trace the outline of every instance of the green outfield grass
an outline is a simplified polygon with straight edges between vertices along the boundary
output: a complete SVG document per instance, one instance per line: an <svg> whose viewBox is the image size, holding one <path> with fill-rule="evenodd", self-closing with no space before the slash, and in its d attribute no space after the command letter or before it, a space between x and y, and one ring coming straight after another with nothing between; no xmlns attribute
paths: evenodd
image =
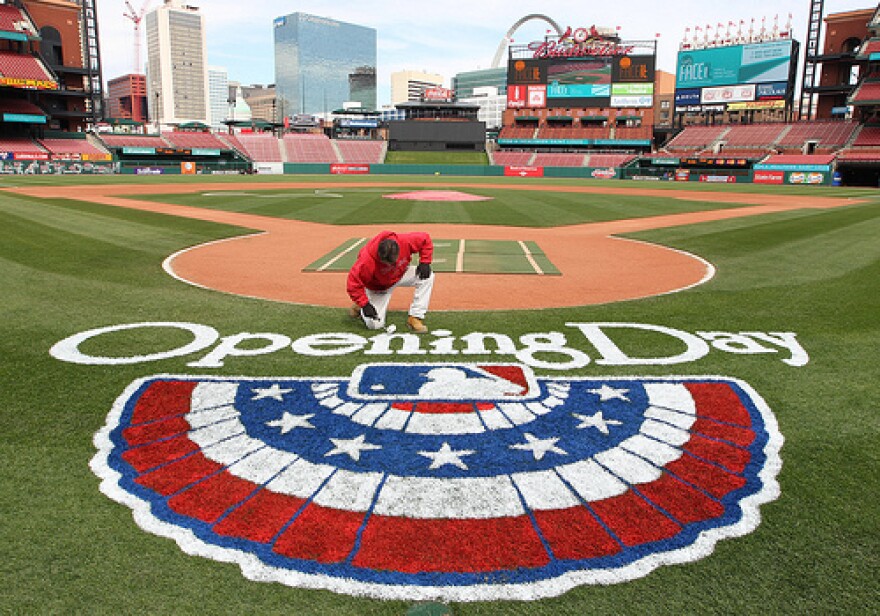
<svg viewBox="0 0 880 616"><path fill-rule="evenodd" d="M291 197L272 199L174 196L174 202L338 224L441 222L447 222L548 226L710 208L714 190L862 197L870 202L832 210L804 210L645 232L632 237L692 252L714 263L718 274L708 283L677 294L607 305L537 311L431 312L427 324L462 335L474 331L520 334L563 330L570 321L607 321L657 324L686 331L795 332L811 359L803 368L786 365L775 355L712 354L685 366L610 367L591 364L575 375L718 374L745 380L767 400L785 438L780 499L761 507L762 523L752 534L720 542L712 555L691 564L663 567L636 581L608 586L581 586L559 597L532 602L457 603L451 606L455 615L536 614L872 614L880 604L877 573L880 568L880 413L880 369L880 199L876 190L685 186L706 193L705 201L543 194L512 195L503 186L524 181L479 181L496 200L474 204L379 203L380 192L352 181L333 199L293 188ZM192 356L124 366L88 366L60 362L49 355L51 345L75 333L114 324L148 321L183 321L210 325L226 336L240 332L280 332L294 339L318 332L364 332L340 310L290 305L236 297L186 285L166 275L160 264L170 254L193 245L248 232L228 226L72 201L26 198L0 192L0 318L0 427L3 466L0 471L3 590L0 611L12 614L350 614L403 615L412 602L367 599L246 580L237 566L186 555L173 541L149 534L134 523L131 510L104 496L88 464L95 452L92 441L117 396L135 379L158 373L271 376L345 375L369 359L357 354L312 359L283 353L235 359L212 371L187 367ZM88 347L95 354L143 354L186 342L186 337L157 340L143 332ZM137 178L8 178L3 185L148 182ZM668 341L638 336L631 340L633 354L669 353ZM247 178L256 192L265 178ZM495 356L472 356L466 361L493 361ZM217 188L241 178L220 178ZM662 185L674 198L677 185ZM195 180L167 178L171 185Z"/></svg>
<svg viewBox="0 0 880 616"><path fill-rule="evenodd" d="M445 151L439 152L397 151L388 151L384 163L389 164L429 164L452 165L488 165L488 155L484 152L465 152Z"/></svg>

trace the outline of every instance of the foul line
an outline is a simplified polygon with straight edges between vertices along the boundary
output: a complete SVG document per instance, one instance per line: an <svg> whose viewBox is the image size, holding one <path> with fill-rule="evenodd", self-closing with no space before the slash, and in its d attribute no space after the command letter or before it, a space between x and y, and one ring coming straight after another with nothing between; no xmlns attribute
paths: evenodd
<svg viewBox="0 0 880 616"><path fill-rule="evenodd" d="M518 241L519 245L523 251L528 261L538 275L544 275L543 271L534 259L531 253L526 245L523 241Z"/></svg>
<svg viewBox="0 0 880 616"><path fill-rule="evenodd" d="M350 252L359 246L366 241L366 238L360 238L351 246L342 252L337 255L326 263L317 269L317 271L323 271L330 267L337 261Z"/></svg>
<svg viewBox="0 0 880 616"><path fill-rule="evenodd" d="M464 271L464 260L465 246L466 240L462 239L460 241L459 249L456 262L456 272L460 273Z"/></svg>

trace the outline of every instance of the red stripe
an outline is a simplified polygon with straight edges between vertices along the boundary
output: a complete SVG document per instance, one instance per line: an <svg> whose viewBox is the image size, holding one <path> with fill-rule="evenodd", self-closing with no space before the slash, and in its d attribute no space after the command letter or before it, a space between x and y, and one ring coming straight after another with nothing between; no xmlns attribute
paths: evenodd
<svg viewBox="0 0 880 616"><path fill-rule="evenodd" d="M389 570L409 573L426 572L477 572L543 566L549 562L549 556L527 516L480 519L417 519L372 515L362 535L360 548L353 561L355 566L378 570Z"/></svg>
<svg viewBox="0 0 880 616"><path fill-rule="evenodd" d="M174 493L218 471L222 468L219 464L207 459L200 451L191 456L175 462L138 477L135 481L140 484L166 496Z"/></svg>
<svg viewBox="0 0 880 616"><path fill-rule="evenodd" d="M305 500L263 489L242 505L233 511L219 523L214 526L214 531L221 535L241 538L261 543L268 543L294 515L306 501Z"/></svg>
<svg viewBox="0 0 880 616"><path fill-rule="evenodd" d="M751 427L752 423L749 413L728 383L685 383L686 387L694 399L699 416L708 417L722 422L734 424L745 427Z"/></svg>
<svg viewBox="0 0 880 616"><path fill-rule="evenodd" d="M134 407L131 421L132 425L149 422L187 413L190 409L192 392L197 385L197 382L181 381L158 381L151 384L139 397Z"/></svg>
<svg viewBox="0 0 880 616"><path fill-rule="evenodd" d="M199 449L197 445L184 435L164 441L158 441L133 449L127 450L121 454L122 459L140 473L163 464L176 460Z"/></svg>
<svg viewBox="0 0 880 616"><path fill-rule="evenodd" d="M511 382L522 387L525 393L528 389L528 383L524 373L521 367L508 365L503 366L495 365L479 366L479 367L489 373Z"/></svg>
<svg viewBox="0 0 880 616"><path fill-rule="evenodd" d="M141 445L187 432L190 427L189 423L182 417L179 416L168 419L152 423L144 424L127 428L123 431L122 436L127 442L129 446Z"/></svg>
<svg viewBox="0 0 880 616"><path fill-rule="evenodd" d="M695 489L685 484L668 474L664 474L661 478L656 481L645 484L639 485L638 488L644 496L676 518L681 524L688 524L718 517L724 513L724 508L721 504Z"/></svg>
<svg viewBox="0 0 880 616"><path fill-rule="evenodd" d="M755 434L752 429L739 427L721 423L703 418L698 418L691 428L692 432L701 434L708 437L725 440L741 447L748 447L755 439Z"/></svg>
<svg viewBox="0 0 880 616"><path fill-rule="evenodd" d="M331 509L311 503L296 519L279 538L274 547L274 551L282 555L325 563L343 562L353 549L359 529L363 521L364 513Z"/></svg>
<svg viewBox="0 0 880 616"><path fill-rule="evenodd" d="M721 498L730 492L746 485L746 480L742 477L729 473L718 467L697 459L690 455L685 454L675 461L667 465L666 469L717 498Z"/></svg>
<svg viewBox="0 0 880 616"><path fill-rule="evenodd" d="M669 538L675 535L681 530L680 526L665 516L639 496L632 491L628 491L622 495L599 501L591 502L590 506L608 527L620 540L623 544L629 547Z"/></svg>
<svg viewBox="0 0 880 616"><path fill-rule="evenodd" d="M568 509L541 511L534 511L534 515L543 536L550 546L555 557L559 559L585 559L611 555L620 551L620 546L605 530L589 511L582 507L573 507Z"/></svg>
<svg viewBox="0 0 880 616"><path fill-rule="evenodd" d="M242 501L255 490L256 485L251 482L240 479L227 471L223 471L201 482L169 499L168 504L170 508L178 513L192 517L212 524L226 511L234 505Z"/></svg>
<svg viewBox="0 0 880 616"><path fill-rule="evenodd" d="M716 463L733 472L742 473L751 458L749 451L745 449L740 449L724 442L711 440L699 435L693 435L683 449L703 459Z"/></svg>

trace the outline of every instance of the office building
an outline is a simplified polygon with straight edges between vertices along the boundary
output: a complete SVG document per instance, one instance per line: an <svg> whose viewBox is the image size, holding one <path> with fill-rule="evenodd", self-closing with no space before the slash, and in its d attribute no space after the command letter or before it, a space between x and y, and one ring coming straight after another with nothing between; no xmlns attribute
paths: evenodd
<svg viewBox="0 0 880 616"><path fill-rule="evenodd" d="M152 118L161 126L173 126L190 122L209 123L211 115L209 97L210 88L206 61L207 57L204 19L196 7L186 5L180 0L165 0L162 6L148 13L145 18L148 59L148 93Z"/></svg>
<svg viewBox="0 0 880 616"><path fill-rule="evenodd" d="M404 102L413 102L421 100L426 89L443 87L444 79L442 75L416 71L399 71L391 74L391 104L393 105Z"/></svg>
<svg viewBox="0 0 880 616"><path fill-rule="evenodd" d="M226 127L224 122L229 115L230 99L230 92L228 76L228 71L222 67L208 67L210 118L209 123L212 129L218 130Z"/></svg>
<svg viewBox="0 0 880 616"><path fill-rule="evenodd" d="M375 29L298 12L274 19L274 37L276 92L279 107L283 107L286 117L301 114L328 114L343 107L344 103L356 102L358 107L376 110L376 78L377 34Z"/></svg>
<svg viewBox="0 0 880 616"><path fill-rule="evenodd" d="M506 95L507 91L507 66L499 68L493 68L462 72L455 75L452 80L452 87L458 99L469 98L473 97L475 89L486 87L493 87L497 88L498 94Z"/></svg>

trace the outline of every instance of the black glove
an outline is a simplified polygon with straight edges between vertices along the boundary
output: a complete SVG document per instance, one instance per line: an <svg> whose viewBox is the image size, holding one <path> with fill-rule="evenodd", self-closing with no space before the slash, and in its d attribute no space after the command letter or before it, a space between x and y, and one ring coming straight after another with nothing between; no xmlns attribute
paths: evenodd
<svg viewBox="0 0 880 616"><path fill-rule="evenodd" d="M369 302L364 306L362 307L361 311L364 317L375 319L378 317L377 311L373 305Z"/></svg>
<svg viewBox="0 0 880 616"><path fill-rule="evenodd" d="M420 263L416 269L416 273L419 279L423 280L429 278L431 274L431 268L430 264L426 263Z"/></svg>

